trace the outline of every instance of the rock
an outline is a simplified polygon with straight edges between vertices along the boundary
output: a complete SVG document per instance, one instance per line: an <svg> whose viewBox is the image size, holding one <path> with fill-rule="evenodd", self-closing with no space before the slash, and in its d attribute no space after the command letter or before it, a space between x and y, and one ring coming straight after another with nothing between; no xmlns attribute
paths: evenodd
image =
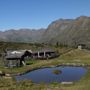
<svg viewBox="0 0 90 90"><path fill-rule="evenodd" d="M73 82L61 82L61 84L65 84L70 85L68 84L73 84Z"/></svg>
<svg viewBox="0 0 90 90"><path fill-rule="evenodd" d="M0 72L0 76L5 76L5 73L1 71Z"/></svg>
<svg viewBox="0 0 90 90"><path fill-rule="evenodd" d="M0 75L1 74L4 72L0 71Z"/></svg>
<svg viewBox="0 0 90 90"><path fill-rule="evenodd" d="M10 74L5 74L6 77L10 77Z"/></svg>
<svg viewBox="0 0 90 90"><path fill-rule="evenodd" d="M12 77L8 76L10 77L5 76L2 78L8 79L12 79Z"/></svg>

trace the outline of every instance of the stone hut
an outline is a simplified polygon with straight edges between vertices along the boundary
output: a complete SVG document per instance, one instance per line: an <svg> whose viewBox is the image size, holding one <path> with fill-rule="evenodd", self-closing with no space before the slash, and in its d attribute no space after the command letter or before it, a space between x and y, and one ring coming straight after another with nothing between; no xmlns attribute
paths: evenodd
<svg viewBox="0 0 90 90"><path fill-rule="evenodd" d="M84 44L79 44L78 47L79 50L85 49L86 47L86 45Z"/></svg>

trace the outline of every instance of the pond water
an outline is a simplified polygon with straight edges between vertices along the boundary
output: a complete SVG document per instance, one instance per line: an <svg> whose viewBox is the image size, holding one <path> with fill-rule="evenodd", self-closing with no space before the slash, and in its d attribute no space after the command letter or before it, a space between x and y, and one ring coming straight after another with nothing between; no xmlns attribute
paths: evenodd
<svg viewBox="0 0 90 90"><path fill-rule="evenodd" d="M60 66L60 67L47 68L39 69L29 72L25 74L19 76L15 76L15 77L17 81L24 80L31 80L35 83L39 83L44 82L45 83L60 82L72 82L80 80L86 73L87 71L87 69L83 67L64 67ZM59 70L62 72L58 74L53 73L54 70Z"/></svg>

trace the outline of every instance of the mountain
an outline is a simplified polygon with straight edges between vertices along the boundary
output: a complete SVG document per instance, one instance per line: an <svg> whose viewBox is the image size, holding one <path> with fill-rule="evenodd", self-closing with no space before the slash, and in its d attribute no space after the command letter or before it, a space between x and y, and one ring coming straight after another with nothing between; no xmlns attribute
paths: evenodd
<svg viewBox="0 0 90 90"><path fill-rule="evenodd" d="M2 32L0 32L0 40L4 41L15 42L33 42L42 43L55 44L57 43L61 45L62 43L62 45L77 46L79 44L84 44L88 47L90 47L90 17L84 16L79 16L81 17L77 17L76 19L60 19L53 22L46 28L48 29L41 29L37 30L27 29L14 30L10 30Z"/></svg>
<svg viewBox="0 0 90 90"><path fill-rule="evenodd" d="M45 30L45 29L34 30L33 28L33 30L29 29L24 29L16 30L12 29L7 31L1 32L0 33L0 40L10 42L30 42L28 43L32 42L30 43L35 42L39 42L40 39L41 41L41 37Z"/></svg>
<svg viewBox="0 0 90 90"><path fill-rule="evenodd" d="M58 42L60 44L66 45L73 46L80 44L84 44L88 47L90 47L90 17L82 16L79 17L75 19L60 19L55 21L50 24L44 33L42 40L44 43L56 44Z"/></svg>

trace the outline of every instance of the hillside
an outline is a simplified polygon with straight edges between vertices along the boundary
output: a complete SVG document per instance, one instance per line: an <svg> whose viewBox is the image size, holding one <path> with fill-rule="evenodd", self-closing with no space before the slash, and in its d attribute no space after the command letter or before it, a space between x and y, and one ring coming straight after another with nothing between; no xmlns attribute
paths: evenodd
<svg viewBox="0 0 90 90"><path fill-rule="evenodd" d="M43 39L44 42L55 44L57 42L60 44L66 45L73 46L80 44L86 44L88 48L90 44L90 24L89 26L90 22L90 17L82 16L80 17L79 17L75 19L60 19L56 21L55 21L49 25L49 26L45 32L43 36L44 36Z"/></svg>
<svg viewBox="0 0 90 90"><path fill-rule="evenodd" d="M84 16L79 16L81 17L77 17L76 19L60 19L53 22L46 28L48 29L42 29L36 30L26 29L14 30L10 30L2 32L0 32L0 40L2 41L17 42L25 42L32 43L30 42L45 43L54 44L58 43L60 46L60 44L72 46L77 46L79 44L84 44L88 47L90 48L90 17Z"/></svg>
<svg viewBox="0 0 90 90"><path fill-rule="evenodd" d="M45 30L43 29L36 30L32 29L34 30L30 29L24 29L16 30L12 29L7 31L1 32L0 33L0 39L1 41L14 42L26 42L30 43L35 42L39 42L41 38L41 37Z"/></svg>

